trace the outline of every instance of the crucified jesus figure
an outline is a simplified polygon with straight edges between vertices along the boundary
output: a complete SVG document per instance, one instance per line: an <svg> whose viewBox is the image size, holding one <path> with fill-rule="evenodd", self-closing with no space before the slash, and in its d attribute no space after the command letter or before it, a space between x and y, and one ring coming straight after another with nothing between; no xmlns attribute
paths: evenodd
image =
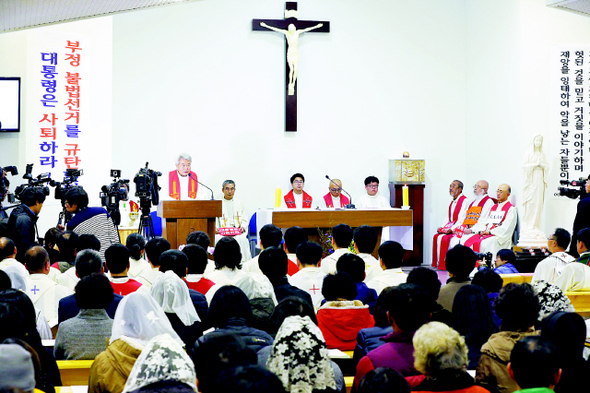
<svg viewBox="0 0 590 393"><path fill-rule="evenodd" d="M260 25L270 30L284 34L287 41L287 62L290 70L289 74L288 95L294 95L295 91L295 85L297 77L297 68L299 60L298 41L300 34L306 32L322 27L324 23L320 23L314 26L307 28L298 30L294 24L289 24L287 30L281 29L268 25L262 21Z"/></svg>

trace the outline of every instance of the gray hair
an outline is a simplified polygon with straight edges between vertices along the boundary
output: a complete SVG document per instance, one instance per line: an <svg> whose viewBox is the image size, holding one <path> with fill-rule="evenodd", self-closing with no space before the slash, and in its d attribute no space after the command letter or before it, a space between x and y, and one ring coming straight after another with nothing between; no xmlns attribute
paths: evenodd
<svg viewBox="0 0 590 393"><path fill-rule="evenodd" d="M187 160L192 163L192 157L187 153L180 153L177 158L176 161L176 165L178 165L180 163L180 159L184 159Z"/></svg>
<svg viewBox="0 0 590 393"><path fill-rule="evenodd" d="M225 180L222 184L222 189L224 189L227 184L233 184L235 188L235 182L232 180Z"/></svg>

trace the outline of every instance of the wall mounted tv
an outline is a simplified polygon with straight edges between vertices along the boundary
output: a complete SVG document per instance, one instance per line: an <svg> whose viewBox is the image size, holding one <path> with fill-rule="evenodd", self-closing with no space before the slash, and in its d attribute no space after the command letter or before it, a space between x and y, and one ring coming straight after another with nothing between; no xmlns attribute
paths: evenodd
<svg viewBox="0 0 590 393"><path fill-rule="evenodd" d="M20 132L20 99L21 77L0 77L0 132Z"/></svg>

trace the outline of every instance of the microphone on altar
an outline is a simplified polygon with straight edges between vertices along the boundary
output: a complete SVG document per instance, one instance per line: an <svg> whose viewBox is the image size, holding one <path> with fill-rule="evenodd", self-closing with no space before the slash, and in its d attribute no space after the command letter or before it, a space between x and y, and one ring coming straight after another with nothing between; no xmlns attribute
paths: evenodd
<svg viewBox="0 0 590 393"><path fill-rule="evenodd" d="M349 204L345 205L345 208L348 209L354 209L356 208L354 204L352 204L352 197L349 193L336 183L329 177L329 175L324 176L332 183L339 187L340 189L348 195L349 199Z"/></svg>
<svg viewBox="0 0 590 393"><path fill-rule="evenodd" d="M201 182L197 179L193 177L192 176L190 172L189 171L188 175L191 179L195 180L199 185L203 186L208 189L211 193L211 200L214 200L214 197L212 189L207 186Z"/></svg>

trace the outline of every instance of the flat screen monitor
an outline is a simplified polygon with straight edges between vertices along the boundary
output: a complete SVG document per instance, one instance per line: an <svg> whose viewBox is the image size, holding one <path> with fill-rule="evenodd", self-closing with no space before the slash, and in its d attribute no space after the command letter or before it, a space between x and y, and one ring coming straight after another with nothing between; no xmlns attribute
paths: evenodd
<svg viewBox="0 0 590 393"><path fill-rule="evenodd" d="M21 77L0 77L0 132L20 132L20 95Z"/></svg>

